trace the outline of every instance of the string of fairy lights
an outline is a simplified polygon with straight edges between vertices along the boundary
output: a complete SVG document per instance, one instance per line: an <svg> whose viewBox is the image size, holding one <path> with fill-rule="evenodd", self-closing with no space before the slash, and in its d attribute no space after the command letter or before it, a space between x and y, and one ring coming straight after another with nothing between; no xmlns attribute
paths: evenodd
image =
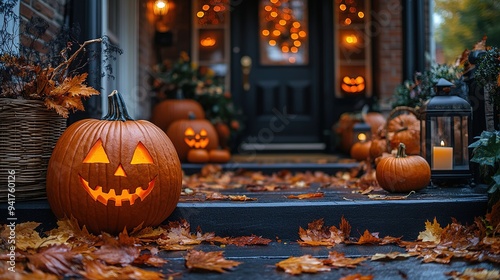
<svg viewBox="0 0 500 280"><path fill-rule="evenodd" d="M264 1L263 9L261 11L261 36L266 40L268 45L272 47L276 47L284 54L297 54L303 45L304 41L308 35L300 19L298 19L292 6L291 0L269 0L268 2ZM291 55L289 62L293 63L295 58Z"/></svg>

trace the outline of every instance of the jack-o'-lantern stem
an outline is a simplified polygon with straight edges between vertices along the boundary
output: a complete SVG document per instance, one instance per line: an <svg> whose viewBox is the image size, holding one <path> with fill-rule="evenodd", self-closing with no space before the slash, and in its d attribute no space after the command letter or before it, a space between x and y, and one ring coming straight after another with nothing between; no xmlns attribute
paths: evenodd
<svg viewBox="0 0 500 280"><path fill-rule="evenodd" d="M117 90L113 90L111 94L109 95L108 96L108 111L107 115L102 118L102 120L117 121L121 121L134 120L133 118L129 116L126 106L120 94Z"/></svg>

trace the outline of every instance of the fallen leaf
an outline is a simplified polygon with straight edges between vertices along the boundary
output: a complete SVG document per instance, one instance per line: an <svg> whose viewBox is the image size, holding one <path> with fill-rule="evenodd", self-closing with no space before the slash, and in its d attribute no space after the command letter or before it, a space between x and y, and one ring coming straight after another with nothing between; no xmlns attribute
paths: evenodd
<svg viewBox="0 0 500 280"><path fill-rule="evenodd" d="M223 256L223 252L221 251L206 252L194 250L190 250L185 257L186 262L185 263L186 267L190 270L200 270L215 271L221 273L223 273L239 265L241 263L239 262L225 259Z"/></svg>
<svg viewBox="0 0 500 280"><path fill-rule="evenodd" d="M254 201L258 200L256 198L252 198L248 197L245 195L230 195L228 196L229 200L234 201Z"/></svg>
<svg viewBox="0 0 500 280"><path fill-rule="evenodd" d="M328 259L327 259L322 263L332 266L336 268L346 267L347 268L354 268L359 264L367 259L366 257L352 258L345 257L344 253L337 252L332 250L329 254Z"/></svg>
<svg viewBox="0 0 500 280"><path fill-rule="evenodd" d="M433 222L434 223L432 223L427 220L425 223L425 231L420 232L417 238L422 241L427 242L432 242L436 244L438 244L440 241L442 230L443 230L440 225L437 221L435 217Z"/></svg>
<svg viewBox="0 0 500 280"><path fill-rule="evenodd" d="M374 194L370 194L369 193L368 198L378 200L403 200L407 199L410 195L415 193L415 191L412 191L408 194L403 196L399 195L388 195Z"/></svg>
<svg viewBox="0 0 500 280"><path fill-rule="evenodd" d="M94 260L95 261L84 261L84 270L79 273L88 279L100 280L115 279L125 280L126 279L141 279L156 280L165 279L164 275L158 272L146 270L140 268L127 265L123 267L109 266L102 263Z"/></svg>
<svg viewBox="0 0 500 280"><path fill-rule="evenodd" d="M299 257L291 257L285 260L279 262L275 265L279 268L290 274L296 275L304 273L315 273L319 272L330 271L331 269L330 267L325 265L322 260L315 258L310 255L306 255Z"/></svg>
<svg viewBox="0 0 500 280"><path fill-rule="evenodd" d="M31 264L36 268L45 272L49 272L59 276L76 276L76 266L72 263L73 259L77 256L76 252L72 251L70 247L66 245L57 245L45 248L44 248L37 253L27 256Z"/></svg>
<svg viewBox="0 0 500 280"><path fill-rule="evenodd" d="M40 247L47 239L41 238L39 234L35 229L40 225L40 223L34 222L23 222L25 223L20 223L15 226L16 237L15 242L16 240L16 248L23 251L27 250L29 248L36 249ZM10 234L10 229L5 226L1 234L2 239L7 240ZM49 244L45 244L48 246Z"/></svg>
<svg viewBox="0 0 500 280"><path fill-rule="evenodd" d="M255 235L250 235L252 236L245 236L233 238L228 239L227 243L225 244L232 244L238 246L259 245L268 245L273 240L269 239L260 237Z"/></svg>
<svg viewBox="0 0 500 280"><path fill-rule="evenodd" d="M378 234L372 233L371 233L367 230L365 230L363 235L361 236L356 244L360 245L367 244L378 244L382 241L381 240L378 236Z"/></svg>
<svg viewBox="0 0 500 280"><path fill-rule="evenodd" d="M338 280L371 280L375 278L371 275L363 275L359 273L355 273L357 274L351 274L343 277Z"/></svg>
<svg viewBox="0 0 500 280"><path fill-rule="evenodd" d="M371 258L370 260L373 261L386 260L405 259L415 255L416 254L404 253L398 252L394 251L396 252L391 252L386 254L378 253L374 254Z"/></svg>
<svg viewBox="0 0 500 280"><path fill-rule="evenodd" d="M286 198L291 199L306 199L317 198L324 197L324 193L306 193L304 194L294 195L290 195Z"/></svg>
<svg viewBox="0 0 500 280"><path fill-rule="evenodd" d="M323 219L319 219L312 222L308 224L308 229L304 230L301 226L299 229L299 236L301 240L298 241L300 245L307 246L334 246L335 244L339 244L348 239L350 234L351 226L343 216L338 228L334 226L326 227L324 223Z"/></svg>
<svg viewBox="0 0 500 280"><path fill-rule="evenodd" d="M445 275L453 277L453 279L460 280L489 279L500 279L500 271L498 270L490 270L482 268L466 268L463 272L453 271L445 273Z"/></svg>

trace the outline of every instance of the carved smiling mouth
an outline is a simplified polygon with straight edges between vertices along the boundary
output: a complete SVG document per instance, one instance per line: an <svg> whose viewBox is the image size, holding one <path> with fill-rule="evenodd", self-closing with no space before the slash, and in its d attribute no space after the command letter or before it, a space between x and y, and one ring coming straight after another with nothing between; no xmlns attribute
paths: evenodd
<svg viewBox="0 0 500 280"><path fill-rule="evenodd" d="M139 197L142 201L150 194L154 187L155 179L157 178L152 179L148 184L148 188L144 190L143 188L139 187L136 188L134 193L130 193L129 189L124 189L120 195L117 195L114 189L109 190L107 193L102 191L102 187L98 186L94 189L90 188L89 183L83 177L79 175L80 181L83 187L90 196L96 201L99 201L106 206L109 200L115 201L115 206L122 206L122 202L129 201L132 206Z"/></svg>

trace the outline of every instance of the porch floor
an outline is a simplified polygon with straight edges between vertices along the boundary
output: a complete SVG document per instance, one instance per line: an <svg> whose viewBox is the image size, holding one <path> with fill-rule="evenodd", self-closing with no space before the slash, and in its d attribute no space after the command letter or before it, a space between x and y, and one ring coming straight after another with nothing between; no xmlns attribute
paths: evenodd
<svg viewBox="0 0 500 280"><path fill-rule="evenodd" d="M471 224L475 217L485 216L487 202L486 185L465 185L457 187L438 187L430 186L404 199L394 200L380 200L372 199L349 188L320 188L313 185L308 188L266 192L253 192L243 187L219 191L226 195L245 195L257 200L244 202L230 201L197 201L181 200L173 214L164 223L186 219L190 224L193 231L199 226L204 232L213 232L218 236L233 237L255 235L274 240L267 246L238 247L231 245L224 247L213 245L199 245L195 249L205 251L224 251L224 256L243 263L232 271L223 274L190 272L185 268L184 261L185 252L160 252L160 256L170 261L160 269L165 274L176 272L182 273L182 279L288 279L290 275L276 269L276 263L291 256L300 256L308 254L320 258L326 258L329 251L335 250L344 253L348 257L370 256L376 253L387 253L393 251L404 251L404 249L394 245L382 246L338 245L333 248L319 247L302 247L297 244L299 227L307 228L308 223L318 219L324 219L325 225L338 225L342 216L352 225L351 236L360 236L366 229L372 232L378 232L380 237L389 236L400 237L404 240L415 241L420 231L425 230L425 222L435 219L443 226L450 224L453 218L463 224ZM424 264L421 259L409 258L409 259L384 262L368 261L354 269L333 269L329 272L302 275L300 279L338 279L349 274L359 273L374 276L374 279L450 279L444 274L453 270L463 272L465 268L474 268L499 269L496 265L489 263L469 263L461 261L453 261L448 265L432 263ZM291 171L321 170L330 174L357 166L357 163L336 155L299 155L270 154L257 156L250 160L248 156L233 156L232 162L222 165L227 170L247 169L271 173L277 170L287 169ZM53 228L57 223L46 200L16 202L17 222L30 221L41 222L44 231ZM322 191L325 197L301 200L286 198L292 194L299 194ZM182 164L186 174L198 172L204 165L190 164ZM6 213L7 204L1 203L1 211ZM383 191L378 191L374 194L391 195Z"/></svg>

